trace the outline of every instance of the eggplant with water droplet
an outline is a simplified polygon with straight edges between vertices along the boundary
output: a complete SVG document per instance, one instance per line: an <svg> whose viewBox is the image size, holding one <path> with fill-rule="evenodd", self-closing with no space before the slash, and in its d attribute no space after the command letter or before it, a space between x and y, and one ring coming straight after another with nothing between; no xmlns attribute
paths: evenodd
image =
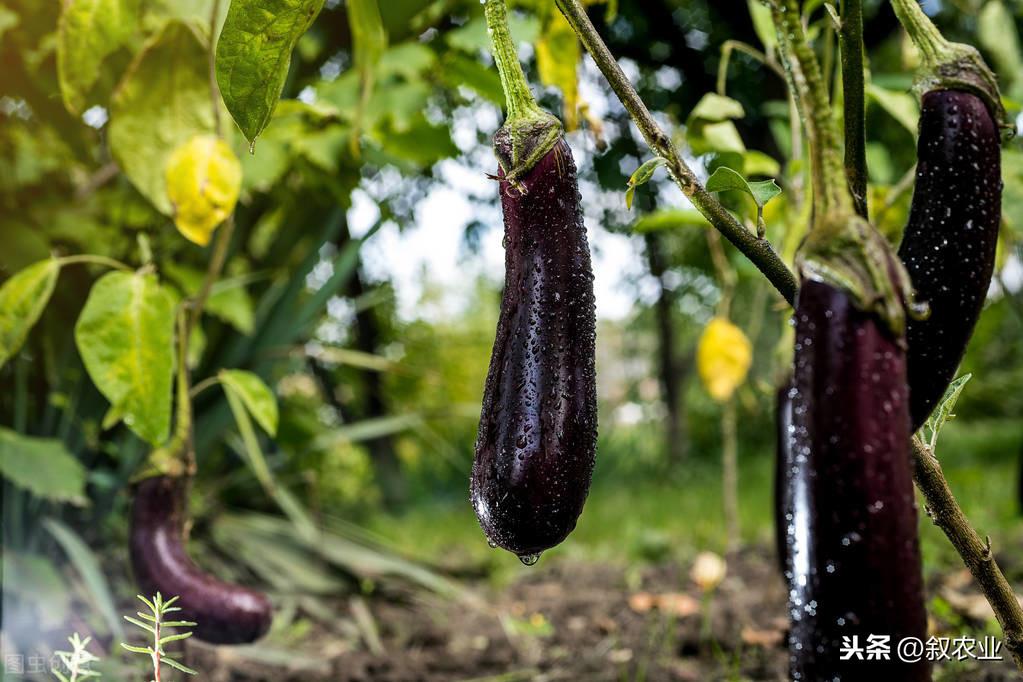
<svg viewBox="0 0 1023 682"><path fill-rule="evenodd" d="M195 621L194 636L205 641L218 644L241 644L255 641L268 631L272 618L272 605L266 595L245 587L220 580L199 568L188 555L185 548L185 507L188 484L187 477L155 476L143 480L136 485L131 515L130 554L136 581L147 596L159 592L166 597L179 596L175 605L181 608L176 619Z"/></svg>
<svg viewBox="0 0 1023 682"><path fill-rule="evenodd" d="M810 280L801 285L796 308L796 336L792 407L792 462L787 472L788 562L791 670L793 679L806 681L884 679L912 682L930 679L928 663L902 663L894 653L897 642L906 637L927 638L910 450L910 424L903 343L875 313L860 311L849 294L827 283ZM890 635L894 661L840 661L843 637L856 635L864 646L869 635Z"/></svg>
<svg viewBox="0 0 1023 682"><path fill-rule="evenodd" d="M792 465L791 432L792 417L791 382L786 382L778 388L776 393L775 408L776 444L773 494L774 500L775 540L776 555L780 571L784 576L787 562L787 525L786 510L790 503L786 499L788 488L786 484L787 472Z"/></svg>
<svg viewBox="0 0 1023 682"><path fill-rule="evenodd" d="M498 326L486 382L470 486L471 500L481 526L492 544L505 548L531 563L538 553L560 543L574 528L588 493L596 452L595 313L592 271L573 158L563 137L529 169L510 182L502 169L499 176L505 229L506 273ZM499 158L511 159L510 138L499 134L494 141Z"/></svg>
<svg viewBox="0 0 1023 682"><path fill-rule="evenodd" d="M910 390L910 410L914 432L924 423L954 377L984 303L992 277L1001 213L1000 135L997 123L983 100L978 95L956 90L937 90L926 93L922 99L916 184L908 223L898 252L911 278L917 300L928 304L931 313L923 319L910 319L907 331L908 350L907 367Z"/></svg>

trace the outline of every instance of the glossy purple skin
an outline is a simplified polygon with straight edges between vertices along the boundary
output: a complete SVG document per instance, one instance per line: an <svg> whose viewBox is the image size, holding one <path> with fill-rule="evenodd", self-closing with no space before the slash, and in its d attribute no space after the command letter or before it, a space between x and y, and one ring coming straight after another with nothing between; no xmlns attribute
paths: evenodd
<svg viewBox="0 0 1023 682"><path fill-rule="evenodd" d="M918 429L934 409L956 372L982 308L991 281L1001 213L1000 137L998 127L980 97L960 91L931 91L923 96L919 127L917 176L910 216L899 251L911 279L918 301L928 302L931 316L924 320L910 320L907 332L912 429Z"/></svg>
<svg viewBox="0 0 1023 682"><path fill-rule="evenodd" d="M536 554L559 543L574 529L588 493L596 452L595 313L592 271L574 164L569 146L562 140L522 178L523 192L501 179L500 188L505 228L506 274L499 321L485 389L470 486L471 503L490 542L521 556Z"/></svg>
<svg viewBox="0 0 1023 682"><path fill-rule="evenodd" d="M904 351L876 317L857 309L847 294L823 282L804 282L797 299L794 375L792 461L787 475L788 561L791 677L795 680L896 680L908 682L931 680L928 663L905 664L900 661L840 661L841 637L856 635L864 645L869 635L890 635L892 648L906 636L926 640L927 632L909 444L910 432Z"/></svg>
<svg viewBox="0 0 1023 682"><path fill-rule="evenodd" d="M166 598L178 595L176 619L193 621L198 624L192 629L195 637L216 644L239 644L253 642L268 631L272 618L272 605L266 595L251 589L219 580L198 567L186 553L184 542L185 506L188 482L185 478L153 477L144 480L136 486L132 511L130 537L130 554L136 581L145 595L153 595L158 591Z"/></svg>
<svg viewBox="0 0 1023 682"><path fill-rule="evenodd" d="M787 544L787 528L786 509L791 506L791 501L786 499L788 488L786 484L786 474L792 464L791 433L792 417L791 384L787 382L777 389L775 405L776 451L774 478L774 510L776 555L781 573L785 575L788 551Z"/></svg>

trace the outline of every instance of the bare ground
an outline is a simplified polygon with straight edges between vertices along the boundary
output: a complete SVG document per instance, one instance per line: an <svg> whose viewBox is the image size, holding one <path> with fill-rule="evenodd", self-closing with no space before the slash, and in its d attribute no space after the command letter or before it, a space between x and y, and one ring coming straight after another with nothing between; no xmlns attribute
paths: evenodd
<svg viewBox="0 0 1023 682"><path fill-rule="evenodd" d="M300 644L289 648L273 641L251 647L212 647L198 643L188 645L188 662L212 682L273 681L396 682L516 682L522 680L652 681L785 680L786 672L784 587L769 554L750 550L730 560L726 579L711 596L704 596L690 578L687 567L670 564L639 570L588 563L563 562L538 565L502 591L479 585L470 602L444 602L411 594L398 599L353 600L337 605L339 627L306 633ZM932 621L937 632L974 625L979 638L987 611L965 575L960 572L931 579L931 593L940 595L944 613ZM1019 679L1009 662L941 665L935 679L994 682Z"/></svg>

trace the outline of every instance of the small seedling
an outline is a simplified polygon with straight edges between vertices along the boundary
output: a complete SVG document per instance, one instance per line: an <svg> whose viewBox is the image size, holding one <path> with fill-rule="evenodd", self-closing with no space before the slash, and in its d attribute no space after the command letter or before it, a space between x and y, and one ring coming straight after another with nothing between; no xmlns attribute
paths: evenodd
<svg viewBox="0 0 1023 682"><path fill-rule="evenodd" d="M83 641L77 632L67 639L72 647L72 651L59 651L55 652L62 664L63 670L54 669L50 672L61 682L76 682L87 679L101 677L99 672L87 669L90 664L100 659L86 649L92 638L87 636ZM67 675L62 671L67 670Z"/></svg>
<svg viewBox="0 0 1023 682"><path fill-rule="evenodd" d="M165 620L165 615L182 610L172 605L179 599L175 597L165 601L158 591L152 600L138 594L138 599L148 607L149 612L137 612L138 618L124 616L125 620L150 634L153 639L153 645L142 647L121 643L122 647L130 652L149 656L153 664L154 674L153 682L161 682L161 665L165 664L188 675L196 675L197 671L191 669L167 655L163 647L169 643L186 639L192 635L192 631L164 634L169 629L194 627L196 622Z"/></svg>

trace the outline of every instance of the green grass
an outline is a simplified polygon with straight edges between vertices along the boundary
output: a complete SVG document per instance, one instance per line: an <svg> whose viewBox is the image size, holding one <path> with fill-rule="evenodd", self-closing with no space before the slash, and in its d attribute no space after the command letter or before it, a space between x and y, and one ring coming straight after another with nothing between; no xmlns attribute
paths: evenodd
<svg viewBox="0 0 1023 682"><path fill-rule="evenodd" d="M706 460L692 462L687 469L669 475L630 476L621 482L599 470L578 527L565 542L545 554L543 562L564 558L580 560L637 564L673 559L683 561L699 550L724 551L726 540L722 516L720 469ZM938 443L938 454L951 486L968 517L982 535L990 535L997 551L1021 541L1021 520L1016 501L1017 470L1022 428L1011 421L950 423ZM413 556L448 565L484 564L496 573L498 582L526 569L510 553L489 549L467 499L425 502L398 516L379 515L369 520L370 527ZM740 453L740 505L743 542L769 546L773 543L772 481L773 453ZM946 538L921 511L921 540L927 572L959 567L961 562Z"/></svg>

